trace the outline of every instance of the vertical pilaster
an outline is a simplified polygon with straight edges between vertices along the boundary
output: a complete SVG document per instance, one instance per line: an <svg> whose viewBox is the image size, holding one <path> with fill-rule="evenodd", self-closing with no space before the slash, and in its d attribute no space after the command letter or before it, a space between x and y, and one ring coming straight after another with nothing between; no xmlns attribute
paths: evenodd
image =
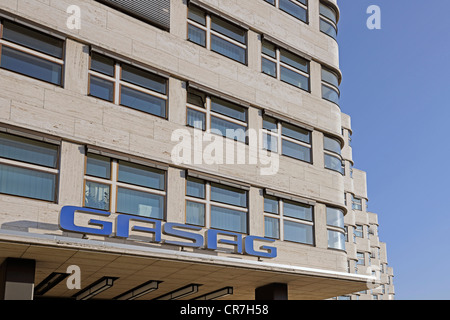
<svg viewBox="0 0 450 320"><path fill-rule="evenodd" d="M0 267L0 300L33 300L33 296L35 276L35 267L36 263L35 260L7 258Z"/></svg>

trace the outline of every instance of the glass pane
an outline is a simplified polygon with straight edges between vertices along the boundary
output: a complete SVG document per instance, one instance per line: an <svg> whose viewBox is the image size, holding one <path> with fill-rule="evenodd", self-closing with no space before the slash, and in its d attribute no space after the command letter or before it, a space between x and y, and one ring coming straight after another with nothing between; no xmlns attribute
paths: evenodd
<svg viewBox="0 0 450 320"><path fill-rule="evenodd" d="M263 0L273 5L275 5L275 0Z"/></svg>
<svg viewBox="0 0 450 320"><path fill-rule="evenodd" d="M206 31L203 30L197 27L190 24L188 24L188 40L189 40L195 43L204 47L206 46Z"/></svg>
<svg viewBox="0 0 450 320"><path fill-rule="evenodd" d="M285 123L283 123L282 130L282 135L307 143L311 143L311 132L307 130Z"/></svg>
<svg viewBox="0 0 450 320"><path fill-rule="evenodd" d="M187 103L203 108L205 108L206 102L206 94L197 90L192 89L188 89L187 98Z"/></svg>
<svg viewBox="0 0 450 320"><path fill-rule="evenodd" d="M214 206L211 206L211 227L214 228L235 232L246 233L247 231L247 213L233 210Z"/></svg>
<svg viewBox="0 0 450 320"><path fill-rule="evenodd" d="M114 77L115 73L115 61L112 59L104 56L97 53L93 52L91 56L91 70L93 70L104 74L109 76Z"/></svg>
<svg viewBox="0 0 450 320"><path fill-rule="evenodd" d="M111 162L110 158L92 154L88 154L87 160L86 175L93 176L106 179L110 179L111 177Z"/></svg>
<svg viewBox="0 0 450 320"><path fill-rule="evenodd" d="M206 117L205 113L195 110L188 108L187 111L187 124L188 126L203 130L206 130Z"/></svg>
<svg viewBox="0 0 450 320"><path fill-rule="evenodd" d="M328 207L326 208L327 216L327 225L342 228L344 228L344 214L342 210L335 208Z"/></svg>
<svg viewBox="0 0 450 320"><path fill-rule="evenodd" d="M307 91L309 90L309 78L282 66L280 68L280 79L283 81L293 85Z"/></svg>
<svg viewBox="0 0 450 320"><path fill-rule="evenodd" d="M343 174L344 172L343 165L341 159L338 158L327 154L325 154L325 168L333 170L339 172Z"/></svg>
<svg viewBox="0 0 450 320"><path fill-rule="evenodd" d="M335 11L335 10L330 7L325 5L322 3L320 3L320 14L326 17L331 20L335 23L337 23L337 15Z"/></svg>
<svg viewBox="0 0 450 320"><path fill-rule="evenodd" d="M104 80L93 76L90 76L90 87L89 94L92 96L108 101L113 102L114 98L114 83L109 81Z"/></svg>
<svg viewBox="0 0 450 320"><path fill-rule="evenodd" d="M321 72L322 78L322 80L335 86L335 87L339 87L339 79L337 75L335 73L328 70L324 68L323 67Z"/></svg>
<svg viewBox="0 0 450 320"><path fill-rule="evenodd" d="M151 168L136 164L123 161L119 161L119 168L118 181L121 182L159 190L165 190L165 172L157 169Z"/></svg>
<svg viewBox="0 0 450 320"><path fill-rule="evenodd" d="M310 221L312 221L312 214L313 210L312 206L293 202L285 200L283 203L283 215L289 217L305 220Z"/></svg>
<svg viewBox="0 0 450 320"><path fill-rule="evenodd" d="M343 233L335 231L329 230L328 231L328 248L338 249L341 250L345 250L345 236Z"/></svg>
<svg viewBox="0 0 450 320"><path fill-rule="evenodd" d="M279 223L279 219L278 219L267 217L264 218L265 222L265 237L278 239L280 238Z"/></svg>
<svg viewBox="0 0 450 320"><path fill-rule="evenodd" d="M276 46L273 44L267 41L263 41L262 44L262 53L263 53L275 59L276 57Z"/></svg>
<svg viewBox="0 0 450 320"><path fill-rule="evenodd" d="M206 25L206 13L198 7L190 5L188 9L188 18L204 26Z"/></svg>
<svg viewBox="0 0 450 320"><path fill-rule="evenodd" d="M162 219L164 218L164 209L165 197L161 195L156 195L140 191L133 190L122 188L118 188L117 211L121 213L125 213L147 217L149 218Z"/></svg>
<svg viewBox="0 0 450 320"><path fill-rule="evenodd" d="M205 182L202 180L190 178L187 181L187 186L186 195L198 198L205 199Z"/></svg>
<svg viewBox="0 0 450 320"><path fill-rule="evenodd" d="M62 59L63 55L63 49L64 41L56 38L20 25L14 23L9 21L3 21L3 39L16 43L35 50L52 56L57 58Z"/></svg>
<svg viewBox="0 0 450 320"><path fill-rule="evenodd" d="M285 63L293 67L306 73L309 73L309 63L307 60L300 57L285 50L281 49L280 50L280 58L281 62Z"/></svg>
<svg viewBox="0 0 450 320"><path fill-rule="evenodd" d="M216 16L212 17L211 25L211 29L220 33L226 36L243 44L246 44L246 30L234 25L234 24L228 22Z"/></svg>
<svg viewBox="0 0 450 320"><path fill-rule="evenodd" d="M263 118L263 129L269 130L272 132L278 132L277 120L274 118L264 115Z"/></svg>
<svg viewBox="0 0 450 320"><path fill-rule="evenodd" d="M275 214L279 214L279 202L277 198L269 196L265 196L264 199L264 212L272 213Z"/></svg>
<svg viewBox="0 0 450 320"><path fill-rule="evenodd" d="M146 93L123 86L121 86L121 91L120 104L131 108L164 118L166 117L166 100L154 96Z"/></svg>
<svg viewBox="0 0 450 320"><path fill-rule="evenodd" d="M214 35L211 35L211 50L218 53L244 64L246 63L246 49L242 48L223 39Z"/></svg>
<svg viewBox="0 0 450 320"><path fill-rule="evenodd" d="M335 26L334 26L330 23L322 19L320 19L320 29L321 31L335 39L337 39L337 30Z"/></svg>
<svg viewBox="0 0 450 320"><path fill-rule="evenodd" d="M8 70L12 71L58 85L61 85L62 73L62 65L28 54L10 48L6 46L2 46L1 49L2 52L1 57L1 67Z"/></svg>
<svg viewBox="0 0 450 320"><path fill-rule="evenodd" d="M211 110L218 113L222 114L241 121L246 122L247 118L247 110L246 108L229 102L212 96L211 101Z"/></svg>
<svg viewBox="0 0 450 320"><path fill-rule="evenodd" d="M211 201L214 201L247 208L247 191L231 187L216 184L212 182L211 187Z"/></svg>
<svg viewBox="0 0 450 320"><path fill-rule="evenodd" d="M95 183L97 182L86 181L85 186L85 202L84 206L90 208L109 211L110 209L110 186L105 184Z"/></svg>
<svg viewBox="0 0 450 320"><path fill-rule="evenodd" d="M52 168L56 168L58 161L58 147L55 145L49 144L42 142L3 133L0 133L0 157L34 164Z"/></svg>
<svg viewBox="0 0 450 320"><path fill-rule="evenodd" d="M23 168L0 164L0 193L19 196L48 201L55 201L56 175Z"/></svg>
<svg viewBox="0 0 450 320"><path fill-rule="evenodd" d="M336 90L330 88L330 87L323 85L322 86L322 97L326 100L330 101L338 105L339 105L339 99L340 101L339 94Z"/></svg>
<svg viewBox="0 0 450 320"><path fill-rule="evenodd" d="M275 63L264 58L262 58L262 72L276 78L277 76L276 63Z"/></svg>
<svg viewBox="0 0 450 320"><path fill-rule="evenodd" d="M284 240L307 244L313 244L313 226L303 224L289 221L285 220L284 223Z"/></svg>
<svg viewBox="0 0 450 320"><path fill-rule="evenodd" d="M339 140L332 138L326 137L325 135L324 140L324 149L329 151L337 153L337 154L341 154L341 145Z"/></svg>
<svg viewBox="0 0 450 320"><path fill-rule="evenodd" d="M142 87L162 94L166 94L166 85L167 81L165 78L155 75L151 73L137 68L129 65L122 65L122 74L121 78L122 80Z"/></svg>
<svg viewBox="0 0 450 320"><path fill-rule="evenodd" d="M246 138L246 128L243 126L212 116L211 119L211 131L214 133L218 133L225 137L241 142L245 142Z"/></svg>
<svg viewBox="0 0 450 320"><path fill-rule="evenodd" d="M278 137L265 133L263 133L263 149L268 150L272 152L278 152Z"/></svg>
<svg viewBox="0 0 450 320"><path fill-rule="evenodd" d="M201 226L205 226L205 206L204 204L188 201L186 203L186 223Z"/></svg>
<svg viewBox="0 0 450 320"><path fill-rule="evenodd" d="M308 162L312 161L311 160L311 149L306 147L283 139L282 144L282 154L291 157Z"/></svg>
<svg viewBox="0 0 450 320"><path fill-rule="evenodd" d="M294 3L293 1L287 0L279 0L279 8L284 11L297 18L305 22L307 21L307 10Z"/></svg>

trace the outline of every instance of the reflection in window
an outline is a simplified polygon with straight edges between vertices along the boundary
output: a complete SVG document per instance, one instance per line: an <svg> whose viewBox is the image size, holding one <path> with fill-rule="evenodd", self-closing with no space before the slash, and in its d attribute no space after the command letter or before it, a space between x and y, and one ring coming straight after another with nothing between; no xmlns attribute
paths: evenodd
<svg viewBox="0 0 450 320"><path fill-rule="evenodd" d="M310 91L309 61L288 51L278 47L274 44L266 40L264 40L262 44L262 72L277 79L295 86L306 91Z"/></svg>
<svg viewBox="0 0 450 320"><path fill-rule="evenodd" d="M0 67L15 72L37 79L57 85L62 85L62 78L64 62L64 54L63 49L64 45L64 41L24 26L12 22L7 20L0 20L0 29L2 29L1 39L2 43L0 47Z"/></svg>
<svg viewBox="0 0 450 320"><path fill-rule="evenodd" d="M239 62L243 64L247 64L247 30L221 18L193 5L189 5L188 12L188 40L199 45Z"/></svg>
<svg viewBox="0 0 450 320"><path fill-rule="evenodd" d="M57 177L59 172L58 167L59 148L55 145L43 142L4 133L0 133L0 193L53 202L56 202Z"/></svg>
<svg viewBox="0 0 450 320"><path fill-rule="evenodd" d="M167 117L167 106L168 102L167 91L167 79L130 65L122 63L111 58L92 52L91 57L91 64L89 72L89 95L98 98L163 118Z"/></svg>
<svg viewBox="0 0 450 320"><path fill-rule="evenodd" d="M186 179L186 223L199 226L241 233L247 233L248 225L248 191L241 189L190 177ZM209 225L206 224L209 220Z"/></svg>
<svg viewBox="0 0 450 320"><path fill-rule="evenodd" d="M275 197L268 195L264 195L264 210L265 232L265 237L300 243L307 244L314 244L313 215L313 206L302 203Z"/></svg>
<svg viewBox="0 0 450 320"><path fill-rule="evenodd" d="M189 89L187 100L187 125L198 129L209 130L213 133L217 133L227 138L245 143L248 117L248 110L247 108L214 96L202 92L194 89Z"/></svg>
<svg viewBox="0 0 450 320"><path fill-rule="evenodd" d="M129 214L158 219L164 219L165 207L165 172L161 170L150 167L120 160L113 159L88 152L86 163L84 206L89 208Z"/></svg>

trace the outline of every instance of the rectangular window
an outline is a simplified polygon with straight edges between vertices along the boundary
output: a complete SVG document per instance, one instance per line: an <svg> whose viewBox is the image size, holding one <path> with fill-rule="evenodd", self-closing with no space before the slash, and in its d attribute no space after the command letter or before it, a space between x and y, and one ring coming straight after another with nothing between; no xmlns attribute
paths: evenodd
<svg viewBox="0 0 450 320"><path fill-rule="evenodd" d="M345 250L346 230L344 224L344 213L341 209L328 207L326 209L327 216L328 248L336 249L341 250Z"/></svg>
<svg viewBox="0 0 450 320"><path fill-rule="evenodd" d="M354 229L354 237L360 238L364 238L363 226L361 225L356 225L356 227Z"/></svg>
<svg viewBox="0 0 450 320"><path fill-rule="evenodd" d="M337 139L326 136L324 136L324 158L325 168L338 172L344 175L345 173L345 165L342 159L341 154L341 142Z"/></svg>
<svg viewBox="0 0 450 320"><path fill-rule="evenodd" d="M203 130L207 130L231 139L246 143L246 132L248 125L248 109L244 107L214 96L189 88L187 100L187 126Z"/></svg>
<svg viewBox="0 0 450 320"><path fill-rule="evenodd" d="M262 41L262 72L277 79L297 87L308 92L310 89L310 62L307 60L284 49L279 47L272 43L265 40Z"/></svg>
<svg viewBox="0 0 450 320"><path fill-rule="evenodd" d="M89 75L89 95L104 100L163 118L167 118L168 90L168 80L165 78L142 69L120 62L92 51L91 57Z"/></svg>
<svg viewBox="0 0 450 320"><path fill-rule="evenodd" d="M7 20L0 20L0 67L4 69L57 85L62 86L63 80L64 58L64 41L46 34Z"/></svg>
<svg viewBox="0 0 450 320"><path fill-rule="evenodd" d="M358 198L353 195L352 196L352 209L355 210L361 211L362 209L362 199L360 198Z"/></svg>
<svg viewBox="0 0 450 320"><path fill-rule="evenodd" d="M340 95L339 86L340 82L340 78L337 73L326 68L322 66L322 98L326 100L334 103L339 106Z"/></svg>
<svg viewBox="0 0 450 320"><path fill-rule="evenodd" d="M265 237L298 243L314 245L314 210L313 206L293 201L266 195L264 196L264 202Z"/></svg>
<svg viewBox="0 0 450 320"><path fill-rule="evenodd" d="M236 188L195 178L190 177L186 179L186 223L203 227L223 230L241 233L247 233L248 225L248 191Z"/></svg>
<svg viewBox="0 0 450 320"><path fill-rule="evenodd" d="M358 265L365 265L365 253L363 252L357 252L357 259L358 259L356 263Z"/></svg>
<svg viewBox="0 0 450 320"><path fill-rule="evenodd" d="M312 143L311 138L312 134L310 131L278 120L274 118L264 115L263 118L263 148L269 151L278 153L292 158L310 163L312 162L312 151L311 153Z"/></svg>
<svg viewBox="0 0 450 320"><path fill-rule="evenodd" d="M320 2L320 31L328 35L334 39L336 40L337 38L337 34L338 30L337 25L337 13L335 9L329 5L325 4L322 2Z"/></svg>
<svg viewBox="0 0 450 320"><path fill-rule="evenodd" d="M270 4L296 18L308 24L308 0L263 0Z"/></svg>
<svg viewBox="0 0 450 320"><path fill-rule="evenodd" d="M85 186L84 206L90 208L120 213L124 213L129 214L164 220L166 191L165 182L165 172L161 170L120 160L113 159L95 154L88 153L86 157Z"/></svg>
<svg viewBox="0 0 450 320"><path fill-rule="evenodd" d="M0 133L0 193L52 202L56 202L56 197L57 183L59 171L59 146L9 134L4 133Z"/></svg>
<svg viewBox="0 0 450 320"><path fill-rule="evenodd" d="M193 5L189 5L188 12L188 40L199 45L204 47L209 50L213 51L243 64L247 64L247 30Z"/></svg>

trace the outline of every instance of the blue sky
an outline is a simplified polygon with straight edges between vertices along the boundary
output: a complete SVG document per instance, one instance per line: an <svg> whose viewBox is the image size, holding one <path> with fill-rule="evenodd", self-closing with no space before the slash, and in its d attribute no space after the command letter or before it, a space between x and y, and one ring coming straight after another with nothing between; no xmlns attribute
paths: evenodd
<svg viewBox="0 0 450 320"><path fill-rule="evenodd" d="M403 300L434 299L450 299L450 205L450 170L446 163L450 158L449 128L450 112L450 100L447 96L450 92L450 29L448 25L448 14L450 10L450 0L421 1L415 0L338 0L342 15L339 24L340 61L344 79L341 85L341 110L352 116L353 140L353 156L355 167L368 172L369 210L378 214L380 240L387 243L389 265L394 268L396 299ZM381 30L369 30L365 24L370 15L365 12L370 5L378 5L381 10Z"/></svg>

